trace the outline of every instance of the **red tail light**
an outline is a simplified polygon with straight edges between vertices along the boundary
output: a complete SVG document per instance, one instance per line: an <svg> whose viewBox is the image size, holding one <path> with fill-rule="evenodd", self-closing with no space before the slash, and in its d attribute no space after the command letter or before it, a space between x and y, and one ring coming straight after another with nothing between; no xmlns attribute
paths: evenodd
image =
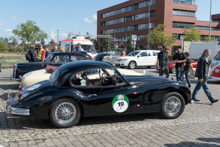
<svg viewBox="0 0 220 147"><path fill-rule="evenodd" d="M22 96L22 94L19 94L18 96L19 100Z"/></svg>
<svg viewBox="0 0 220 147"><path fill-rule="evenodd" d="M19 86L19 91L23 90L22 89L22 86Z"/></svg>

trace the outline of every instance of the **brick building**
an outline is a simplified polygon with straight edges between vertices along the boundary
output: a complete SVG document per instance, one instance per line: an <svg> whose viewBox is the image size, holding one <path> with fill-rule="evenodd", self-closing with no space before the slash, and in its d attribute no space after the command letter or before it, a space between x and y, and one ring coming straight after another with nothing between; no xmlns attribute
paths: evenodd
<svg viewBox="0 0 220 147"><path fill-rule="evenodd" d="M110 34L114 36L114 41L119 43L127 40L130 35L137 35L137 45L138 49L146 49L148 44L146 40L149 25L152 30L157 24L166 24L169 26L164 29L165 33L175 34L177 41L172 45L176 47L181 46L182 40L184 37L184 27L194 27L200 30L203 38L209 35L209 21L199 21L195 16L197 9L196 0L152 0L151 2L144 0L130 0L123 3L101 10L97 12L98 19L97 30L98 35ZM213 20L211 25L212 27L211 35L215 37L216 41L220 41L220 14L215 15L211 15ZM101 44L104 40L98 37L99 50L103 52L103 48ZM157 46L151 46L151 48L157 49ZM149 7L150 9L150 16L149 13ZM150 24L149 21L149 15L150 17Z"/></svg>

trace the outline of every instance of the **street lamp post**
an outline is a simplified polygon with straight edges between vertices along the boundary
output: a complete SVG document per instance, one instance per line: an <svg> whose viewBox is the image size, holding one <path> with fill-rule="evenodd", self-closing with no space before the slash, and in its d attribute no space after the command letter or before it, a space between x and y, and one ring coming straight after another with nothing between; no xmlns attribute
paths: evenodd
<svg viewBox="0 0 220 147"><path fill-rule="evenodd" d="M148 40L148 49L150 49L150 2L153 0L148 0L149 4L149 17L148 30L148 35L149 39Z"/></svg>
<svg viewBox="0 0 220 147"><path fill-rule="evenodd" d="M212 0L210 0L210 20L209 33L209 42L211 42L211 20L212 6Z"/></svg>

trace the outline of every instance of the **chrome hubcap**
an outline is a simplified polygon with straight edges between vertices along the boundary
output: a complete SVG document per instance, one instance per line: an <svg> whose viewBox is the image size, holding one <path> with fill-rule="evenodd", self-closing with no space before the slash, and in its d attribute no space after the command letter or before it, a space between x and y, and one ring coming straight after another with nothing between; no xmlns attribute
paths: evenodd
<svg viewBox="0 0 220 147"><path fill-rule="evenodd" d="M133 62L130 63L130 67L131 69L135 68L135 63Z"/></svg>
<svg viewBox="0 0 220 147"><path fill-rule="evenodd" d="M178 97L174 96L173 96L169 98L168 98L165 103L165 111L168 115L172 116L177 114L177 112L178 114L181 108L181 104L182 106L180 99Z"/></svg>
<svg viewBox="0 0 220 147"><path fill-rule="evenodd" d="M75 119L76 115L76 109L74 105L72 103L68 102L64 102L60 104L59 104L56 109L55 111L55 115L56 119L58 122L58 123L62 124L66 124L71 122Z"/></svg>

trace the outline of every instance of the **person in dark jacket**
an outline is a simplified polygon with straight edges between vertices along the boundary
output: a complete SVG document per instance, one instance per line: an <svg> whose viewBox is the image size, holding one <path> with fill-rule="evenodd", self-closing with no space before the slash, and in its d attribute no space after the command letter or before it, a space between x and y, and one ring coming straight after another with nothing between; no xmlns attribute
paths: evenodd
<svg viewBox="0 0 220 147"><path fill-rule="evenodd" d="M179 69L179 68L184 66L185 58L183 53L181 49L179 47L177 51L177 52L173 57L173 62L175 63L176 75L176 80L178 81L181 79L179 78L184 79L183 74L182 77L180 77L181 73L183 70L184 69Z"/></svg>
<svg viewBox="0 0 220 147"><path fill-rule="evenodd" d="M201 88L202 86L203 88L203 89L211 103L214 103L218 101L218 99L214 99L211 94L209 90L207 82L208 78L209 66L208 59L211 54L211 51L209 49L205 49L207 50L204 50L203 54L199 59L197 65L195 76L196 77L198 77L198 81L196 86L193 92L192 96L192 100L197 101L199 101L196 97L197 94Z"/></svg>
<svg viewBox="0 0 220 147"><path fill-rule="evenodd" d="M158 53L157 63L157 67L159 70L159 76L162 76L165 70L168 69L168 58L167 51L170 50L165 47L163 47L163 48L159 54ZM166 75L168 79L169 76L170 75Z"/></svg>
<svg viewBox="0 0 220 147"><path fill-rule="evenodd" d="M31 60L30 58L29 62L37 62L36 57L35 50L34 52L35 46L33 45L31 45L29 50L28 51L29 56L30 54Z"/></svg>
<svg viewBox="0 0 220 147"><path fill-rule="evenodd" d="M48 48L44 49L46 50L46 53L45 58L47 58L50 53L51 53Z"/></svg>

